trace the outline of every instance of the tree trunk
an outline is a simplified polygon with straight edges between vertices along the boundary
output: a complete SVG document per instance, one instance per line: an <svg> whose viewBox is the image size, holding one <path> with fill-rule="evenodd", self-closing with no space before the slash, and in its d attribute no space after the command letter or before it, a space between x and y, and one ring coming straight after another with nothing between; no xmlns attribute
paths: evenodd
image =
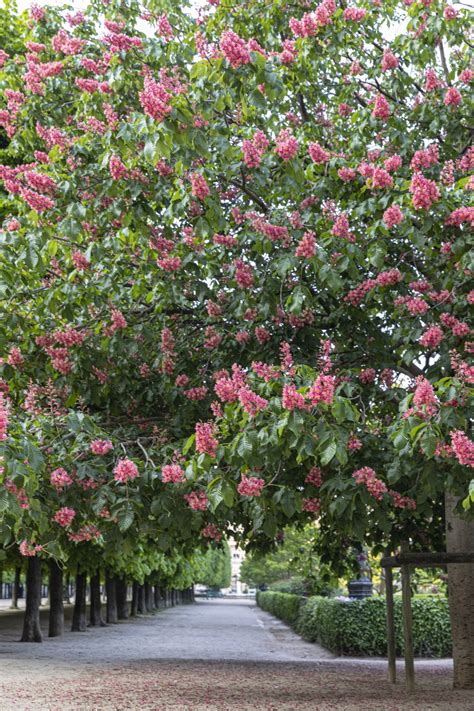
<svg viewBox="0 0 474 711"><path fill-rule="evenodd" d="M448 591L453 643L454 679L454 688L461 689L474 689L474 564L448 564ZM453 510L460 498L447 492L445 500L446 516L446 546L448 552L474 552L474 518L466 519Z"/></svg>
<svg viewBox="0 0 474 711"><path fill-rule="evenodd" d="M95 627L95 626L102 627L107 626L102 617L100 583L100 571L98 571L90 577L90 613L89 618L90 622L90 626Z"/></svg>
<svg viewBox="0 0 474 711"><path fill-rule="evenodd" d="M76 579L75 598L72 621L71 631L79 631L81 632L86 631L86 597L87 577L86 573L76 573Z"/></svg>
<svg viewBox="0 0 474 711"><path fill-rule="evenodd" d="M20 590L21 574L22 569L20 565L15 568L15 575L13 584L12 589L12 601L10 607L12 609L18 609L18 602Z"/></svg>
<svg viewBox="0 0 474 711"><path fill-rule="evenodd" d="M41 560L37 556L29 557L27 568L26 585L26 608L24 618L23 634L21 640L23 642L42 642L43 640L40 624L41 581Z"/></svg>
<svg viewBox="0 0 474 711"><path fill-rule="evenodd" d="M153 612L154 610L154 605L153 590L152 586L149 582L145 582L145 598L146 608L148 612Z"/></svg>
<svg viewBox="0 0 474 711"><path fill-rule="evenodd" d="M116 591L115 577L108 572L106 572L106 619L107 623L114 624L118 622L117 602Z"/></svg>
<svg viewBox="0 0 474 711"><path fill-rule="evenodd" d="M138 596L139 586L138 582L134 581L133 580L132 587L132 593L131 612L131 616L137 616L138 612Z"/></svg>
<svg viewBox="0 0 474 711"><path fill-rule="evenodd" d="M116 589L117 611L117 615L119 620L128 619L129 615L129 608L127 598L128 586L126 578L116 577Z"/></svg>
<svg viewBox="0 0 474 711"><path fill-rule="evenodd" d="M141 614L145 614L146 612L146 607L145 586L143 585L139 585L138 590L138 613Z"/></svg>
<svg viewBox="0 0 474 711"><path fill-rule="evenodd" d="M54 559L50 561L49 580L49 595L50 599L49 622L49 629L48 633L49 637L53 637L62 636L64 629L64 615L63 592L63 570Z"/></svg>
<svg viewBox="0 0 474 711"><path fill-rule="evenodd" d="M154 585L154 604L156 609L159 609L161 606L161 602L160 589L158 585Z"/></svg>

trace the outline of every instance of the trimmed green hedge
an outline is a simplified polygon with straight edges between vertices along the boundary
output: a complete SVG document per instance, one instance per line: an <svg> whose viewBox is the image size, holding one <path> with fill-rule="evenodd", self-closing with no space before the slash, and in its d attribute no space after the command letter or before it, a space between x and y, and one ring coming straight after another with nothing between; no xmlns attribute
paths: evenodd
<svg viewBox="0 0 474 711"><path fill-rule="evenodd" d="M276 592L259 592L257 594L257 604L264 610L292 625L296 624L299 614L303 598L298 595Z"/></svg>
<svg viewBox="0 0 474 711"><path fill-rule="evenodd" d="M260 592L257 596L257 602L260 607L292 625L306 640L319 643L336 654L348 655L386 656L386 620L385 599L376 597L359 600L343 601L320 597L312 597L305 600L296 595L271 592ZM414 648L416 656L433 657L443 657L450 656L452 649L450 619L447 599L436 596L412 599ZM403 654L402 600L395 599L395 616L397 647L397 654Z"/></svg>

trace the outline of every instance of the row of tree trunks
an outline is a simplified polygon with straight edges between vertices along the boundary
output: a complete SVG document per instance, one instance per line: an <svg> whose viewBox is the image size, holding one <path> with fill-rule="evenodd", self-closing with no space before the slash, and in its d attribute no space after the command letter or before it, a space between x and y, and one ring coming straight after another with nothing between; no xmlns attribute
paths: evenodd
<svg viewBox="0 0 474 711"><path fill-rule="evenodd" d="M105 585L106 591L106 623L103 618L100 584L100 572L96 571L90 578L90 595L89 626L99 627L125 620L132 616L150 613L158 609L194 601L194 593L192 589L181 591L167 589L148 581L142 585L134 581L132 587L132 599L130 607L127 599L128 585L126 579L106 573ZM40 624L42 565L41 559L34 557L28 559L26 582L26 605L23 630L21 641L28 642L42 642L42 634ZM64 631L64 577L63 570L53 559L49 565L49 584L50 604L48 636L53 637L61 636ZM78 571L75 581L75 597L72 620L71 631L84 632L87 628L87 607L86 603L87 585L87 573ZM17 578L19 587L21 568Z"/></svg>

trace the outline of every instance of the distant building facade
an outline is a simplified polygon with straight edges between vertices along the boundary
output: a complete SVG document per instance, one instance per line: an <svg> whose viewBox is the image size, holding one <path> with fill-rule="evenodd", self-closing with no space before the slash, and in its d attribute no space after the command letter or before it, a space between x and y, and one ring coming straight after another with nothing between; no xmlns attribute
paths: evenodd
<svg viewBox="0 0 474 711"><path fill-rule="evenodd" d="M230 551L231 563L231 586L222 591L226 594L244 595L249 593L249 589L248 585L240 580L240 571L242 563L245 558L245 552L237 546L236 542L232 538L228 538L228 543Z"/></svg>

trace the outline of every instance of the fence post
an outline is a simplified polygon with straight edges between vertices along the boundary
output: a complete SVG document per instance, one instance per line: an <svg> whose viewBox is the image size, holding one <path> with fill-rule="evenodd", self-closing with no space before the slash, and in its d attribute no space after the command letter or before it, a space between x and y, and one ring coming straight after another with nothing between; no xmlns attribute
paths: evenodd
<svg viewBox="0 0 474 711"><path fill-rule="evenodd" d="M385 574L386 596L386 610L387 632L387 645L388 667L388 676L390 683L396 684L396 640L395 631L394 608L393 581L393 571L391 567L384 568Z"/></svg>

